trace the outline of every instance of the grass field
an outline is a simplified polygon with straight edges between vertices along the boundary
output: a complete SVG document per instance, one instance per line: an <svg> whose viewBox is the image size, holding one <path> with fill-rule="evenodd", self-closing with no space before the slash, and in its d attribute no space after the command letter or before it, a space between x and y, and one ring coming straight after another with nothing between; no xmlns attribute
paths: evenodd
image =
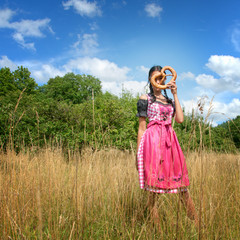
<svg viewBox="0 0 240 240"><path fill-rule="evenodd" d="M192 153L186 154L190 180L190 186L189 190L201 219L199 231L195 229L193 222L189 220L183 207L179 202L179 196L175 194L159 195L158 204L161 224L159 229L153 224L146 206L148 193L139 189L137 172L135 166L135 153L113 149L107 149L93 152L90 148L85 148L81 153L63 154L60 147L42 149L36 153L28 152L16 154L14 152L0 153L0 239L7 239L232 239L236 240L240 238L240 155L208 153Z"/></svg>

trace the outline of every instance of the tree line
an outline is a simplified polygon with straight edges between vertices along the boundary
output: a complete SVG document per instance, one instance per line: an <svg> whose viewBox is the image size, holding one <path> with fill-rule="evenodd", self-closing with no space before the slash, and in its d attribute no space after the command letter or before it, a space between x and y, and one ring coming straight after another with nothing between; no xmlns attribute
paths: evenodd
<svg viewBox="0 0 240 240"><path fill-rule="evenodd" d="M30 70L21 66L17 70L13 71L6 67L0 69L0 146L3 151L10 147L17 151L25 149L29 147L33 149L40 148L49 144L58 144L64 149L72 149L81 148L86 145L90 145L94 148L113 147L124 149L135 150L138 127L138 118L136 117L138 97L134 97L129 91L123 90L121 96L116 96L108 92L103 92L100 80L92 76L69 73L62 77L50 78L46 85L39 86L31 76ZM185 114L185 120L181 125L173 121L173 125L181 145L184 151L196 151L203 148L207 150L222 152L237 152L240 147L240 133L239 129L240 123L240 116L216 127L212 127L209 123L205 121L201 115L194 112L191 114Z"/></svg>

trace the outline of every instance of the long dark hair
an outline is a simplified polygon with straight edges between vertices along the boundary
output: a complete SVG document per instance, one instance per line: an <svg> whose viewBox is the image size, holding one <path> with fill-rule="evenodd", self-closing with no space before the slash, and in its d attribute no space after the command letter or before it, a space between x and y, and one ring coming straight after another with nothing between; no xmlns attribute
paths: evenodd
<svg viewBox="0 0 240 240"><path fill-rule="evenodd" d="M153 88L150 81L152 73L155 71L161 71L162 67L158 65L154 66L149 70L148 80L149 82L149 87L150 91L151 101L154 102L156 101L156 98L154 94ZM173 103L172 99L171 99L168 97L166 89L163 90L163 95L166 99L168 104L169 103L173 105Z"/></svg>

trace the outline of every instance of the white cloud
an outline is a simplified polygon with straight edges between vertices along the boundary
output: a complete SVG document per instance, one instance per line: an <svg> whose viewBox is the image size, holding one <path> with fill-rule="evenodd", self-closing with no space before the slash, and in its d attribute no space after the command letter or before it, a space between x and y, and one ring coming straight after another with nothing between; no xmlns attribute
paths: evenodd
<svg viewBox="0 0 240 240"><path fill-rule="evenodd" d="M195 113L197 113L201 115L201 113L199 110L198 102L201 98L203 105L203 111L202 116L206 117L211 106L211 108L212 108L210 116L209 115L208 120L212 122L213 126L215 126L219 123L224 122L230 119L232 119L238 116L239 115L240 103L240 99L234 97L230 103L225 103L217 101L212 100L207 97L199 97L194 100L188 101L183 101L183 106L186 112L191 114L193 109Z"/></svg>
<svg viewBox="0 0 240 240"><path fill-rule="evenodd" d="M115 81L120 82L128 80L129 78L127 75L130 70L129 68L125 67L120 68L114 63L107 60L104 60L97 58L83 57L85 58L79 58L71 60L63 67L68 71L72 71L76 70L80 71L80 73L88 74L94 76L98 78L102 81L109 82Z"/></svg>
<svg viewBox="0 0 240 240"><path fill-rule="evenodd" d="M191 97L193 97L194 98L200 96L208 96L210 98L216 95L211 89L204 88L200 86L195 86L197 87L191 87L191 95L190 93Z"/></svg>
<svg viewBox="0 0 240 240"><path fill-rule="evenodd" d="M146 81L139 82L137 81L133 81L115 82L108 82L102 81L102 88L103 92L105 92L107 91L118 96L120 96L122 92L122 90L126 90L135 96L137 95L141 95L145 93L146 93Z"/></svg>
<svg viewBox="0 0 240 240"><path fill-rule="evenodd" d="M214 90L214 92L220 92L225 90L227 86L225 82L225 84L220 84L220 80L213 77L212 75L201 74L196 77L196 82L200 85L206 88L209 88Z"/></svg>
<svg viewBox="0 0 240 240"><path fill-rule="evenodd" d="M11 71L13 71L17 69L17 66L23 66L28 68L31 73L31 75L35 80L36 82L41 83L45 83L51 78L53 78L57 76L63 76L67 73L66 69L61 70L57 68L50 64L44 64L41 62L29 61L19 62L17 63L12 61L6 56L2 56L2 57L0 60L0 68L7 67L9 67Z"/></svg>
<svg viewBox="0 0 240 240"><path fill-rule="evenodd" d="M121 84L120 84L116 82L109 82L101 81L102 88L103 92L106 92L107 91L118 96L121 94L122 88Z"/></svg>
<svg viewBox="0 0 240 240"><path fill-rule="evenodd" d="M214 55L210 57L206 66L215 73L219 75L220 78L215 78L211 75L201 74L196 77L196 81L197 83L205 88L210 89L216 93L224 91L231 91L235 93L239 92L240 90L240 58L236 58L232 56L222 56Z"/></svg>
<svg viewBox="0 0 240 240"><path fill-rule="evenodd" d="M46 29L53 33L52 29L49 25L50 21L48 18L35 20L23 20L19 21L11 22L10 21L13 15L15 15L15 12L10 9L3 9L5 10L0 10L0 28L5 28L14 30L14 32L12 35L14 40L16 41L24 48L35 50L35 48L34 43L26 43L25 38L26 37L44 37L43 30Z"/></svg>
<svg viewBox="0 0 240 240"><path fill-rule="evenodd" d="M32 75L36 81L36 82L41 83L45 83L51 78L55 78L56 76L60 76L60 77L64 76L67 72L64 70L62 70L62 71L49 64L43 64L40 69L36 70L32 70Z"/></svg>
<svg viewBox="0 0 240 240"><path fill-rule="evenodd" d="M112 1L112 5L113 9L116 9L117 10L122 8L126 6L127 4L127 2L125 1L118 0L116 1Z"/></svg>
<svg viewBox="0 0 240 240"><path fill-rule="evenodd" d="M238 22L234 27L231 33L231 41L236 51L240 52L240 23Z"/></svg>
<svg viewBox="0 0 240 240"><path fill-rule="evenodd" d="M91 30L94 31L99 29L98 24L95 22L89 24Z"/></svg>
<svg viewBox="0 0 240 240"><path fill-rule="evenodd" d="M138 66L135 68L139 71L141 71L147 74L148 75L149 70L150 69L144 66Z"/></svg>
<svg viewBox="0 0 240 240"><path fill-rule="evenodd" d="M10 28L10 24L9 22L13 15L14 17L15 13L15 12L10 9L3 9L5 10L0 10L0 28Z"/></svg>
<svg viewBox="0 0 240 240"><path fill-rule="evenodd" d="M189 72L184 72L180 74L178 78L180 80L186 80L184 79L189 80L194 80L195 79L195 75L193 73Z"/></svg>
<svg viewBox="0 0 240 240"><path fill-rule="evenodd" d="M99 16L101 15L101 11L99 7L98 7L96 2L89 2L86 0L70 0L66 2L63 2L63 6L65 10L69 10L71 6L72 7L77 11L78 15L79 14L82 16L86 16L90 17Z"/></svg>
<svg viewBox="0 0 240 240"><path fill-rule="evenodd" d="M2 56L2 58L0 60L0 67L2 68L6 67L10 68L11 71L13 71L17 69L17 65L9 59L8 58L7 56Z"/></svg>
<svg viewBox="0 0 240 240"><path fill-rule="evenodd" d="M155 18L156 17L160 17L160 14L163 10L161 6L157 5L154 3L149 3L151 4L147 4L145 7L145 10L148 16L151 17Z"/></svg>
<svg viewBox="0 0 240 240"><path fill-rule="evenodd" d="M210 57L207 64L205 65L213 71L217 73L219 76L223 77L227 75L231 76L235 78L240 76L240 58L236 58L232 56L222 55L214 55Z"/></svg>
<svg viewBox="0 0 240 240"><path fill-rule="evenodd" d="M123 88L127 90L128 91L129 91L134 94L139 94L141 95L146 93L147 91L148 93L148 86L146 81L140 81L142 82L134 81L126 81L124 82L123 83Z"/></svg>
<svg viewBox="0 0 240 240"><path fill-rule="evenodd" d="M78 35L78 39L73 45L73 46L75 53L80 54L86 56L90 56L96 54L98 51L98 45L97 38L97 34L93 33L95 34L84 34L82 37L79 33Z"/></svg>
<svg viewBox="0 0 240 240"><path fill-rule="evenodd" d="M14 35L13 33L13 39L17 42L24 48L32 50L36 51L34 43L26 43L22 34L18 32L17 31Z"/></svg>
<svg viewBox="0 0 240 240"><path fill-rule="evenodd" d="M46 28L50 29L49 28L50 19L46 18L45 19L31 20L22 20L18 22L13 22L10 24L11 28L16 30L16 31L20 33L24 36L37 37L44 37L44 35L42 31L42 29Z"/></svg>
<svg viewBox="0 0 240 240"><path fill-rule="evenodd" d="M225 103L217 102L213 102L214 112L216 112L216 114L220 114L219 113L223 115L222 118L225 118L225 120L234 118L239 115L240 105L240 99L236 98L233 98L231 102L227 104Z"/></svg>
<svg viewBox="0 0 240 240"><path fill-rule="evenodd" d="M120 67L116 64L105 59L94 58L86 57L73 59L69 61L65 65L57 67L53 66L53 64L49 63L36 62L32 61L29 62L27 61L19 63L15 63L9 60L7 56L2 56L2 59L0 59L0 67L11 67L11 70L22 65L29 68L29 70L36 81L41 83L45 83L50 79L48 78L53 78L57 76L64 76L67 72L72 72L76 74L82 74L91 75L98 78L102 82L108 82L110 85L112 81L113 82L121 85L125 82L128 82L132 78L128 76L130 69L126 67Z"/></svg>

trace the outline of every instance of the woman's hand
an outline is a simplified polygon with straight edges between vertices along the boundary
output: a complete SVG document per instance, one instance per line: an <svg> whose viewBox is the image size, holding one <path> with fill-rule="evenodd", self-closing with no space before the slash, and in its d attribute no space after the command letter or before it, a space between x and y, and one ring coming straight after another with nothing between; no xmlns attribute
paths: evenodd
<svg viewBox="0 0 240 240"><path fill-rule="evenodd" d="M184 121L184 115L180 104L179 101L177 94L177 86L175 81L171 82L170 82L166 84L168 87L168 89L171 89L171 93L173 94L175 106L175 118L176 122L181 123Z"/></svg>
<svg viewBox="0 0 240 240"><path fill-rule="evenodd" d="M170 82L165 85L167 85L167 89L171 89L171 93L174 95L177 94L177 88L176 81L172 81L174 82Z"/></svg>

